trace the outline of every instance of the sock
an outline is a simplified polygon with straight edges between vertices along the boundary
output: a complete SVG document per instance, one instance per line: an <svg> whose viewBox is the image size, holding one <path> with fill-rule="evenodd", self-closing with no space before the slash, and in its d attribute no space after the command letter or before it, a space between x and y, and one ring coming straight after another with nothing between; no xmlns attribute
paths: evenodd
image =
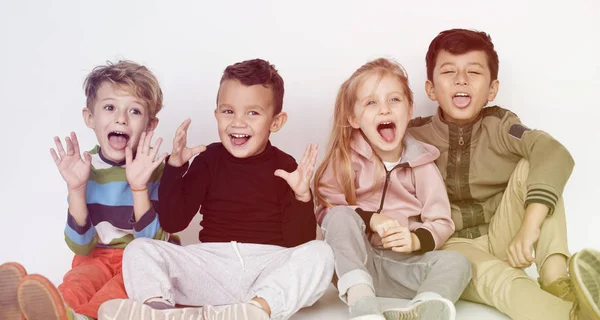
<svg viewBox="0 0 600 320"><path fill-rule="evenodd" d="M412 305L420 301L424 301L438 299L443 299L443 297L437 293L433 292L424 292L420 293L412 299L409 305Z"/></svg>
<svg viewBox="0 0 600 320"><path fill-rule="evenodd" d="M257 307L264 311L264 310L261 304L254 300L250 300L248 303Z"/></svg>
<svg viewBox="0 0 600 320"><path fill-rule="evenodd" d="M360 298L368 296L375 297L375 294L373 288L367 284L358 284L349 288L347 294L348 306L352 306L355 302L359 300Z"/></svg>

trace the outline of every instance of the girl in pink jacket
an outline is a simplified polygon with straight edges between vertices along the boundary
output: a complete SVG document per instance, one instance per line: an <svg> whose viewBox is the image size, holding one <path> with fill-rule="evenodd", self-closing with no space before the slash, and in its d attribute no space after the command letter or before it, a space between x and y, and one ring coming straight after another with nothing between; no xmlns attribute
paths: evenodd
<svg viewBox="0 0 600 320"><path fill-rule="evenodd" d="M434 162L440 152L433 146L417 141L405 132L413 112L413 95L409 87L406 73L400 65L387 59L378 59L361 66L339 89L334 109L334 123L326 155L315 176L315 186L317 205L316 215L326 242L334 249L335 267L340 298L350 306L350 318L358 320L385 319L455 319L455 303L470 280L470 264L463 255L452 251L437 251L454 232L454 225L450 213L450 206L443 180ZM375 297L412 299L407 307L398 307L398 301Z"/></svg>

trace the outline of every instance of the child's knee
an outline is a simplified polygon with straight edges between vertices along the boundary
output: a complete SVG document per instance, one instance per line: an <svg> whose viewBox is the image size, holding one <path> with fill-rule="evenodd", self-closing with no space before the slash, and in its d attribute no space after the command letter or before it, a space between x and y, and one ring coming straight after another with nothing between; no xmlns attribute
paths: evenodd
<svg viewBox="0 0 600 320"><path fill-rule="evenodd" d="M318 240L313 240L296 249L294 253L295 258L308 263L310 261L311 268L314 270L318 270L325 274L333 273L334 263L334 256L332 248L324 241Z"/></svg>
<svg viewBox="0 0 600 320"><path fill-rule="evenodd" d="M154 244L155 240L148 238L136 238L125 247L123 259L124 261L129 259L129 257L136 256L142 254L146 254L150 251L154 249Z"/></svg>
<svg viewBox="0 0 600 320"><path fill-rule="evenodd" d="M465 255L456 251L447 250L434 251L440 255L438 262L445 265L452 266L452 269L455 270L462 275L465 275L470 281L472 274L471 267L471 263Z"/></svg>
<svg viewBox="0 0 600 320"><path fill-rule="evenodd" d="M314 240L306 243L303 254L308 259L314 260L323 261L328 265L333 265L334 257L333 251L331 247L324 241L318 240Z"/></svg>
<svg viewBox="0 0 600 320"><path fill-rule="evenodd" d="M352 208L344 206L338 206L331 208L325 217L322 224L324 230L328 228L326 227L333 225L338 226L351 224L355 224L359 222L360 218L356 212Z"/></svg>

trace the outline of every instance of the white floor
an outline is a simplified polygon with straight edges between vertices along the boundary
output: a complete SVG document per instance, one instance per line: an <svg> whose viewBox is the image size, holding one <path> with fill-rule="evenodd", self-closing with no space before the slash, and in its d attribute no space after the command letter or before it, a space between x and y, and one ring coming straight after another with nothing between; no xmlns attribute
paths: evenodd
<svg viewBox="0 0 600 320"><path fill-rule="evenodd" d="M311 307L302 309L290 319L295 320L318 320L322 319L333 320L348 320L348 308L338 297L336 289L332 284L325 294L316 304ZM457 320L472 320L489 319L493 320L498 319L503 320L510 319L493 308L483 305L460 300L456 305L457 311Z"/></svg>

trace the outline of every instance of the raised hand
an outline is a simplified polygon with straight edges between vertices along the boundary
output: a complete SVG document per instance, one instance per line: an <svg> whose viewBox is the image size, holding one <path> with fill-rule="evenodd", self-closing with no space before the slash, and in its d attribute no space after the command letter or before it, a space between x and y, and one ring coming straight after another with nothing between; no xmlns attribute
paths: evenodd
<svg viewBox="0 0 600 320"><path fill-rule="evenodd" d="M75 133L71 132L69 137L65 137L65 143L67 147L67 151L64 150L59 137L55 137L56 151L52 148L50 150L51 155L55 162L61 175L67 184L70 191L73 190L80 190L85 187L90 174L91 162L91 156L88 152L84 152L84 158L81 157L79 145L77 137Z"/></svg>
<svg viewBox="0 0 600 320"><path fill-rule="evenodd" d="M310 185L318 153L318 144L309 144L304 153L303 157L295 171L290 173L283 170L279 169L274 172L274 175L280 177L286 181L294 192L297 199L304 202L309 202L311 199Z"/></svg>
<svg viewBox="0 0 600 320"><path fill-rule="evenodd" d="M174 167L181 167L185 163L189 161L192 157L206 150L206 146L202 145L197 146L192 148L187 148L187 130L191 122L191 119L186 119L179 127L176 132L173 142L173 148L170 158L169 156L168 164Z"/></svg>
<svg viewBox="0 0 600 320"><path fill-rule="evenodd" d="M153 130L147 134L143 132L139 141L135 159L133 159L132 150L130 146L126 146L126 177L132 189L141 190L146 188L149 179L154 171L164 160L168 154L166 153L161 154L158 158L156 157L159 149L162 142L162 138L158 138L152 148L150 146L153 134Z"/></svg>

